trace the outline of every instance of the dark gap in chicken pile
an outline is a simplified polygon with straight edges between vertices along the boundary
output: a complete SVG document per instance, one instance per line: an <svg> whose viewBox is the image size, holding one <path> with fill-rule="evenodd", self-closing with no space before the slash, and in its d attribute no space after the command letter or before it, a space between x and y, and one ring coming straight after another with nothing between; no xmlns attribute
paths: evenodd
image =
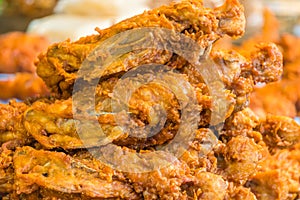
<svg viewBox="0 0 300 200"><path fill-rule="evenodd" d="M78 136L73 115L71 95L78 71L82 63L92 50L104 40L123 31L141 27L163 27L184 34L197 42L204 49L208 51L213 43L226 35L235 38L243 36L245 22L243 8L237 0L227 0L223 6L216 8L205 8L200 0L188 0L160 7L123 21L107 29L99 30L97 35L84 37L75 42L66 41L50 46L45 54L40 55L37 64L37 72L53 93L52 98L30 100L23 102L11 102L7 105L0 105L1 154L0 159L0 193L3 199L221 199L300 199L300 185L300 126L292 119L282 116L274 116L262 121L248 108L249 98L255 84L274 82L280 78L282 71L282 55L276 45L269 43L260 43L248 56L244 56L233 50L214 50L208 55L216 64L225 87L226 98L229 103L222 130L210 128L210 120L212 108L212 98L206 84L193 65L176 54L166 51L151 49L129 52L111 64L98 84L96 91L96 107L108 112L97 119L106 136L116 136L112 142L121 149L126 149L131 152L152 152L156 147L169 143L174 137L180 124L181 111L178 101L172 92L166 88L154 83L144 85L133 94L128 106L135 124L142 126L147 125L151 104L160 103L166 111L166 122L160 132L150 137L142 138L116 133L116 126L109 102L114 100L110 95L115 85L123 74L139 65L153 63L166 65L180 72L195 89L200 111L198 128L186 151L170 165L150 172L142 173L123 172L112 168L91 155L91 151L101 151L102 146L86 146ZM210 151L204 153L206 143L210 142L214 130L220 136ZM93 133L84 139L95 140ZM80 95L84 88L80 88L74 95ZM85 110L89 104L85 103L80 109ZM118 160L123 158L112 153Z"/></svg>

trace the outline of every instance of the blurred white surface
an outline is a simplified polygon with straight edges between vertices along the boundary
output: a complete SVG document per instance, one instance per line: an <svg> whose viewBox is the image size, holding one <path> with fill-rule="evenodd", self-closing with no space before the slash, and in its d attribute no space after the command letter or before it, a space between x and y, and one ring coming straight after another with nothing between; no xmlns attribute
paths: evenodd
<svg viewBox="0 0 300 200"><path fill-rule="evenodd" d="M76 40L83 36L87 35L96 34L95 27L98 27L102 29L111 26L113 22L112 19L106 18L100 18L88 16L82 16L62 14L57 14L49 16L43 18L34 20L30 23L28 27L27 32L42 35L47 37L51 43L63 41L67 39Z"/></svg>
<svg viewBox="0 0 300 200"><path fill-rule="evenodd" d="M272 10L279 21L280 27L280 32L288 32L295 35L300 36L300 30L299 32L300 22L300 0L264 0L264 5Z"/></svg>
<svg viewBox="0 0 300 200"><path fill-rule="evenodd" d="M1 74L0 72L0 81L2 81L10 79L15 77L15 74Z"/></svg>
<svg viewBox="0 0 300 200"><path fill-rule="evenodd" d="M115 23L143 12L149 8L148 4L150 0L132 0L128 1L120 0L60 0L55 9L55 14L42 18L33 20L28 27L27 32L46 36L51 43L63 41L67 39L76 40L81 37L97 33L96 32L95 27L102 29L109 27Z"/></svg>
<svg viewBox="0 0 300 200"><path fill-rule="evenodd" d="M121 16L130 14L131 16L138 14L142 12L149 7L147 6L148 0L128 0L130 1L122 0L60 0L57 5L55 9L54 8L55 13L61 13L81 15L89 16L106 17L110 17Z"/></svg>

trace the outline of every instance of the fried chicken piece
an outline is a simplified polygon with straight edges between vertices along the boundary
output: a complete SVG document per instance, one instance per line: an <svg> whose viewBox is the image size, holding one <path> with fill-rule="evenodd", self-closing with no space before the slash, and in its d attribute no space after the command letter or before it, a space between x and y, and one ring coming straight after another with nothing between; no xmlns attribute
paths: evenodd
<svg viewBox="0 0 300 200"><path fill-rule="evenodd" d="M10 193L7 195L2 197L2 200L16 200L20 199L29 200L42 200L40 199L46 200L51 199L68 200L72 199L73 200L103 200L103 198L94 198L87 196L83 194L77 194L71 193L71 194L43 188L38 189L40 190L36 190L36 191L29 194L21 193L23 194L17 194L16 192Z"/></svg>
<svg viewBox="0 0 300 200"><path fill-rule="evenodd" d="M38 55L46 49L48 45L48 42L46 38L36 35L32 35L19 32L10 32L12 33L7 33L0 36L0 46L1 50L0 55L0 73L17 73L14 78L0 81L0 88L1 90L0 99L7 99L14 98L25 99L29 97L34 97L38 96L49 95L48 90L44 82L35 74L36 68L34 63Z"/></svg>
<svg viewBox="0 0 300 200"><path fill-rule="evenodd" d="M299 58L300 52L297 47L300 43L300 39L297 37L289 34L285 34L279 35L278 29L268 25L273 23L278 25L277 19L273 17L268 17L270 18L266 18L266 24L264 28L262 36L258 38L255 37L248 42L241 46L240 50L248 52L250 44L257 41L260 41L260 38L264 39L264 41L269 41L276 42L280 48L282 52L283 56L283 64L284 62L282 79L277 83L267 85L263 87L256 88L254 92L251 95L251 99L250 106L260 117L265 118L268 114L279 115L294 117L299 114L299 89L298 89L300 62Z"/></svg>
<svg viewBox="0 0 300 200"><path fill-rule="evenodd" d="M209 199L223 200L225 197L227 193L228 183L222 176L208 172L199 172L195 174L196 181L193 184L188 187L187 191L188 195L190 192L190 196L196 198L194 199L211 200Z"/></svg>
<svg viewBox="0 0 300 200"><path fill-rule="evenodd" d="M57 0L47 0L49 1L35 0L29 2L25 0L7 0L5 3L7 4L3 12L4 14L9 16L12 15L16 15L16 13L24 17L37 18L38 18L49 15L52 13L55 6L57 2Z"/></svg>
<svg viewBox="0 0 300 200"><path fill-rule="evenodd" d="M257 198L261 200L266 199L299 199L300 185L299 179L300 175L299 171L300 165L299 152L300 154L299 147L294 149L286 149L278 151L275 155L267 157L263 163L261 164L259 172L251 178L247 185L255 194Z"/></svg>
<svg viewBox="0 0 300 200"><path fill-rule="evenodd" d="M23 115L26 110L29 106L22 102L10 101L9 104L0 104L0 143L1 145L6 142L14 140L18 140L25 144L31 141L30 136L27 132L23 124Z"/></svg>
<svg viewBox="0 0 300 200"><path fill-rule="evenodd" d="M0 149L0 197L1 195L9 193L13 191L14 175L13 164L12 160L13 154L13 150L8 148L7 149L7 144L3 144Z"/></svg>
<svg viewBox="0 0 300 200"><path fill-rule="evenodd" d="M277 83L271 84L261 87L255 88L254 92L251 95L250 108L254 110L260 117L265 118L269 114L293 117L297 116L299 112L299 104L298 85L300 72L299 71L300 61L298 58L300 54L298 47L300 41L298 37L286 33L280 34L278 21L274 14L269 9L264 9L264 24L262 32L242 42L241 46L236 46L230 47L247 57L259 42L273 42L277 44L283 55L283 64L284 62L282 79ZM218 41L214 48L218 49L222 48L222 40Z"/></svg>
<svg viewBox="0 0 300 200"><path fill-rule="evenodd" d="M221 136L223 142L227 142L229 140L233 137L240 136L245 136L251 138L253 138L256 143L263 141L263 137L261 133L257 131L256 132L256 127L260 125L260 119L251 109L247 108L243 110L232 114L225 122Z"/></svg>
<svg viewBox="0 0 300 200"><path fill-rule="evenodd" d="M244 55L249 55L249 52L253 51L255 49L255 45L262 42L270 42L277 43L280 41L279 24L278 20L274 14L270 9L265 7L263 10L263 16L264 24L263 22L262 30L258 30L256 34L255 34L249 38L242 40L240 45L234 44L234 40L229 37L220 38L220 39L216 41L213 48L218 49L233 49L239 52Z"/></svg>
<svg viewBox="0 0 300 200"><path fill-rule="evenodd" d="M202 4L191 0L158 9L124 21L110 29L102 30L100 35L87 37L75 43L66 42L58 44L48 51L47 55L57 54L57 57L41 56L40 70L51 76L53 91L65 99L37 100L22 110L21 123L23 127L37 142L34 147L22 146L15 151L9 161L13 176L13 191L9 190L5 198L18 199L38 199L42 198L65 199L250 199L260 198L263 192L272 197L280 193L281 198L298 191L291 186L297 187L295 181L299 180L296 163L300 160L298 152L290 152L293 168L284 179L291 182L284 188L282 178L257 189L255 183L265 183L265 177L276 177L259 175L269 163L263 163L269 156L268 147L263 140L263 135L267 132L259 133L258 126L265 127L267 131L277 133L277 124L296 129L293 123L284 118L279 117L267 124L260 121L252 111L247 108L249 95L257 82L267 83L278 80L282 71L282 57L277 47L272 44L260 44L254 52L247 57L233 51L214 51L209 58L214 60L221 78L225 86L224 90L225 98L231 105L225 109L224 126L220 131L217 124L211 124L210 119L213 106L212 95L209 90L209 83L205 83L204 78L195 68L180 57L171 53L154 50L132 52L122 57L106 71L106 77L98 82L95 94L95 102L90 98L75 109L80 118L74 118L72 101L69 97L78 68L89 52L101 41L121 31L146 25L150 22L160 26L172 25L175 31L183 32L200 43L205 51L210 47L209 43L225 34L234 34L238 29L232 19L240 20L241 8L235 1L227 1L230 12L219 12L221 8L213 10L196 7ZM169 87L153 82L140 86L129 96L125 89L134 87L134 83L123 81L120 88L121 92L113 94L125 71L132 69L138 65L158 60L181 74L168 80L173 86L177 83L188 82L195 92L196 106L191 109L200 111L187 120L201 118L194 131L188 126L182 127L194 136L189 142L181 156L176 156L166 151L167 165L150 153L157 152L174 139L183 120L184 108L192 96L189 90L182 90L187 94L185 98L177 97ZM158 133L153 136L143 132L132 129L137 127L143 129L152 122L160 124L160 120L163 125ZM75 124L82 119L90 123L83 127L84 135L79 136ZM113 106L119 99L129 110L124 109L118 112L114 112ZM283 140L297 141L295 133L279 135ZM81 85L78 91L74 91L73 97L84 95L86 88ZM154 73L144 74L140 73L144 79L151 79ZM128 132L118 126L122 122L129 126ZM273 186L280 188L273 193L268 190ZM161 20L144 22L147 15L152 19ZM180 148L185 138L176 141ZM139 172L140 168L152 169L143 173ZM200 19L199 14L212 19ZM6 168L3 180L8 180ZM90 76L95 79L100 75L96 73ZM186 12L186 9L192 9L193 13ZM205 62L202 66L211 69ZM166 121L162 120L163 109ZM199 22L209 22L209 24L197 24ZM146 59L147 56L155 56L151 59ZM159 163L158 169L152 166ZM125 114L131 115L129 121ZM48 66L43 69L41 63ZM1 154L0 160L7 154ZM91 109L91 102L96 106ZM268 169L276 168L269 165ZM120 170L123 166L127 170Z"/></svg>
<svg viewBox="0 0 300 200"><path fill-rule="evenodd" d="M288 148L300 142L300 126L297 122L292 119L288 117L267 115L266 120L261 122L259 127L258 128L259 132L261 132L263 136L265 142L271 149L276 148Z"/></svg>
<svg viewBox="0 0 300 200"><path fill-rule="evenodd" d="M27 34L19 32L10 32L12 33L7 33L0 36L0 50L1 48L0 57L0 73L8 73L25 72L29 72L34 73L36 68L35 67L34 62L37 58L38 54L42 53L43 51L47 49L49 43L45 38L40 36Z"/></svg>
<svg viewBox="0 0 300 200"><path fill-rule="evenodd" d="M229 196L224 199L237 200L257 200L256 196L252 193L250 189L242 186L235 186L234 184L230 184L228 188L229 192Z"/></svg>
<svg viewBox="0 0 300 200"><path fill-rule="evenodd" d="M25 194L30 194L35 195L35 192L41 193L48 191L49 196L54 196L51 191L63 192L63 196L73 196L78 199L77 194L81 194L84 200L86 197L93 198L113 198L136 199L171 199L169 198L182 199L195 198L208 199L213 195L217 195L218 199L222 199L226 194L227 183L221 176L207 172L202 172L192 175L186 163L175 160L171 165L150 172L142 173L125 172L121 173L106 166L91 156L84 156L85 152L81 152L77 155L70 156L63 153L40 150L36 150L30 147L18 148L14 155L13 160L15 172L15 186L17 189L16 194L20 195ZM30 164L27 160L31 160ZM64 180L60 179L64 176Z"/></svg>
<svg viewBox="0 0 300 200"><path fill-rule="evenodd" d="M226 34L230 36L237 37L242 35L244 31L244 19L242 6L235 0L229 0L221 7L214 9L204 8L201 2L194 0L188 0L157 8L123 21L107 29L101 30L97 29L100 35L95 35L82 38L77 42L71 43L68 41L52 45L45 54L39 56L39 62L37 62L37 73L46 83L51 90L63 98L69 97L72 92L72 87L76 78L76 73L85 59L100 43L117 34L128 30L143 27L159 27L169 29L179 33L182 33L198 42L203 51L200 55L217 39ZM101 76L108 76L119 72L123 72L142 64L152 63L163 64L167 63L173 57L172 53L157 49L148 49L144 50L137 50L126 54L122 56L122 60L117 60L110 65L109 69L104 72ZM91 75L99 78L99 74Z"/></svg>
<svg viewBox="0 0 300 200"><path fill-rule="evenodd" d="M259 164L268 153L268 151L266 147L258 143L258 144L252 139L244 136L238 135L240 136L232 137L226 144L226 146L222 147L218 152L219 156L219 160L218 164L220 169L221 169L220 173L227 179L236 183L243 184L253 175L257 172Z"/></svg>
<svg viewBox="0 0 300 200"><path fill-rule="evenodd" d="M276 81L280 79L282 72L282 55L279 50L274 44L270 43L261 43L257 45L254 51L250 52L248 57L244 57L238 53L232 50L215 50L212 54L212 59L217 63L222 74L221 77L227 89L232 90L232 92L236 97L236 103L235 110L238 111L248 106L249 102L249 96L253 89L256 83L267 83Z"/></svg>
<svg viewBox="0 0 300 200"><path fill-rule="evenodd" d="M50 95L48 89L42 79L37 76L37 75L29 73L17 73L15 77L13 79L3 80L5 81L0 81L0 88L2 92L0 94L0 99L5 99L16 98L24 100L30 97L46 96Z"/></svg>
<svg viewBox="0 0 300 200"><path fill-rule="evenodd" d="M87 166L84 161L79 160L63 153L55 152L51 152L40 150L36 150L30 147L26 146L16 150L14 154L13 160L15 172L15 186L18 194L25 193L26 194L32 193L40 187L65 193L70 193L81 194L93 198L115 198L138 199L137 195L129 185L117 180L113 180L113 171L96 160L90 160L91 163Z"/></svg>
<svg viewBox="0 0 300 200"><path fill-rule="evenodd" d="M51 104L48 102L42 102L36 101L24 114L24 125L27 131L38 141L43 145L48 148L52 148L58 146L66 146L67 148L71 148L74 146L78 147L82 147L82 143L76 132L74 120L68 120L72 114L72 106L70 101L66 101L62 105L59 101ZM57 136L61 136L58 140ZM58 118L59 115L62 118Z"/></svg>
<svg viewBox="0 0 300 200"><path fill-rule="evenodd" d="M213 154L212 156L210 153L214 153L210 150L214 148L214 146L218 144L218 140L216 136L214 134L211 129L207 128L201 128L196 131L195 136L193 140L190 144L188 150L189 151L184 152L182 156L180 158L181 161L183 161L188 164L188 165L192 170L199 171L207 170L209 172L215 172L217 167L217 161ZM199 157L199 155L203 155L203 158Z"/></svg>
<svg viewBox="0 0 300 200"><path fill-rule="evenodd" d="M119 80L118 77L112 77L100 82L96 90L96 112L104 113L99 115L97 119L100 125L95 129L102 129L100 135L103 137L111 138L115 144L135 149L139 149L150 148L154 146L162 145L173 139L179 129L181 122L181 112L184 108L180 107L180 99L190 98L193 94L188 89L184 88L190 95L178 98L169 88L155 82L144 85L135 90L128 101L124 101L128 95L127 88L135 87L134 79L130 79L126 83L126 79L122 79L121 87L114 94L114 90ZM213 53L212 57L216 62L220 71L221 76L227 88L225 92L225 99L230 103L225 113L225 118L229 117L233 111L238 111L247 106L249 99L249 95L257 79L264 82L275 81L279 77L281 70L281 57L277 48L271 44L262 44L256 53L264 56L258 60L254 53L251 58L245 58L237 53L230 51L218 51ZM37 140L47 148L51 148L60 147L65 149L82 148L82 143L77 135L75 124L72 114L72 99L52 102L37 102L25 113L25 126L27 131ZM188 81L192 84L198 103L194 109L200 111L200 118L199 127L207 127L211 122L209 113L212 109L212 96L209 94L208 89L198 72L193 66L183 63L181 68L182 74L180 77L174 73L172 78L167 76L169 84L176 85L180 88L184 87L179 80ZM129 119L120 112L113 113L111 106L120 100L127 107L130 114ZM91 108L91 102L81 102L78 113L82 113L83 117L91 117L89 112L95 112ZM137 76L138 82L142 79L149 80L153 80L153 74L162 73L154 71L148 72L143 72L143 78ZM81 87L74 95L77 99L85 95L86 89ZM96 134L88 133L83 137L91 141L100 136ZM164 118L163 109L166 114L166 118L164 124L160 124L160 119ZM161 127L159 132L153 136L149 134L158 128ZM128 129L120 131L120 123ZM266 69L268 65L272 65L273 71ZM271 57L265 61L264 57ZM264 64L266 67L259 67ZM258 135L253 132L254 136Z"/></svg>

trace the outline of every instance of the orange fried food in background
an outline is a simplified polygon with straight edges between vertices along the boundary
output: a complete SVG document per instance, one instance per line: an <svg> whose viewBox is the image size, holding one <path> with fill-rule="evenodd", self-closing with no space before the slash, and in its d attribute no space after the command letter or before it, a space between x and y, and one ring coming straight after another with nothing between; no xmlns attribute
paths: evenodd
<svg viewBox="0 0 300 200"><path fill-rule="evenodd" d="M34 63L37 58L39 54L46 50L49 44L47 39L41 36L37 35L33 35L20 32L11 32L1 35L0 36L0 73L17 73L15 78L6 79L0 81L0 99L7 99L14 98L25 99L28 97L33 97L46 95L48 94L48 90L42 79L36 75L36 68Z"/></svg>

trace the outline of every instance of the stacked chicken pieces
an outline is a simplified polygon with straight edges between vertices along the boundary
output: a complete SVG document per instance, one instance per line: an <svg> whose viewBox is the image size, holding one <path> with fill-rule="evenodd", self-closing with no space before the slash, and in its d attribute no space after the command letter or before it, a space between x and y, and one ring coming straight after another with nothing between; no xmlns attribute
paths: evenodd
<svg viewBox="0 0 300 200"><path fill-rule="evenodd" d="M206 8L199 0L188 0L161 7L123 21L107 29L98 30L99 34L82 38L73 44L68 41L52 45L45 54L40 55L37 65L37 72L54 94L51 98L30 100L19 103L13 101L8 105L1 105L0 116L1 146L0 167L0 193L3 199L228 199L300 199L300 126L290 118L278 116L271 117L266 120L260 120L248 107L250 94L255 84L274 82L280 78L282 71L282 55L273 43L259 43L256 49L246 58L234 51L217 50L209 53L214 42L224 36L239 37L243 35L245 22L243 14L243 8L237 0L227 0L223 6L216 8ZM103 41L119 33L143 27L156 27L165 28L183 34L197 42L203 50L203 57L214 62L224 86L224 97L228 103L223 121L216 123L210 123L214 109L214 101L204 77L199 74L195 66L175 53L159 49L143 49L129 52L110 63L109 68L100 74L91 74L91 78L78 81L87 82L93 78L102 77L95 89L95 108L102 111L96 115L97 121L105 136L111 139L111 144L103 141L107 138L97 137L91 129L86 129L84 138L79 137L76 126L78 121L73 115L73 98L85 94L85 88L73 88L80 67L89 54ZM114 87L125 73L136 68L137 66L154 63L166 66L177 72L194 88L198 112L197 126L192 138L184 152L179 156L171 160L169 165L158 166L153 171L138 171L147 162L135 163L135 156L123 160L126 151L130 155L146 154L157 151L172 142L179 130L184 112L179 101L170 89L156 83L145 84L135 91L126 105L131 119L128 124L142 129L156 120L152 105L160 105L166 112L164 124L156 134L139 137L139 133L131 134L119 128L115 117L118 113L113 112L109 102L113 102L115 97L113 93ZM129 166L132 170L122 170L115 165L110 165L110 159ZM89 110L90 102L82 103L81 110ZM107 146L114 144L114 151L107 152ZM134 41L128 38L128 43Z"/></svg>

